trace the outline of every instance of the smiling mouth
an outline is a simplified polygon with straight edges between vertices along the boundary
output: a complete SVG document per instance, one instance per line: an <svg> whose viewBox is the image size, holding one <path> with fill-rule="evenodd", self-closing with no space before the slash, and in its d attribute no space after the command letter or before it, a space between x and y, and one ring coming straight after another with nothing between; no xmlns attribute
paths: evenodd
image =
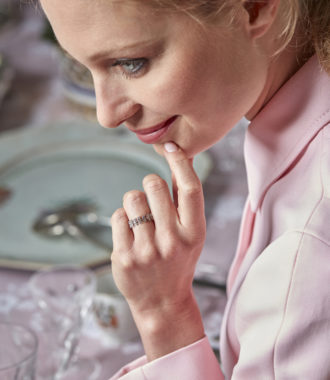
<svg viewBox="0 0 330 380"><path fill-rule="evenodd" d="M172 124L177 118L179 116L175 115L164 122L150 128L145 129L138 131L134 131L139 139L143 142L145 143L152 144L158 141L167 131Z"/></svg>

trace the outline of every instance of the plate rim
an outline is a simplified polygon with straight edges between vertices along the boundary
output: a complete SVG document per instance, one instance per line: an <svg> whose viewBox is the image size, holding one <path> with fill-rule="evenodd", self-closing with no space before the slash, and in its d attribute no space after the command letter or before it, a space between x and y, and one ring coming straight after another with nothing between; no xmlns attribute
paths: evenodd
<svg viewBox="0 0 330 380"><path fill-rule="evenodd" d="M155 153L153 149L148 145L142 143L130 134L120 134L116 131L102 128L99 124L93 122L83 121L66 121L49 123L43 126L28 126L14 130L5 131L0 134L0 176L6 171L5 166L10 166L14 162L18 162L22 161L22 157L29 156L33 153L34 158L36 155L36 149L43 153L50 145L55 146L66 146L68 147L86 145L90 143L99 144L111 150L111 146L134 147L135 153L135 157L139 155L150 156L158 161L157 168L165 171L166 164L166 160ZM7 268L23 270L36 270L48 265L56 265L56 263L29 260L0 258L0 268ZM213 166L211 157L206 151L197 156L193 163L202 183L206 179ZM109 265L109 257L95 260L85 261L79 265L85 265L89 267ZM19 157L13 153L17 152L17 145L21 145L19 151ZM6 151L1 153L2 145L6 147ZM201 164L201 168L196 168L194 163ZM12 144L16 149L11 149ZM56 141L52 141L55 135ZM168 172L170 177L170 171L168 167ZM121 156L126 156L124 152Z"/></svg>

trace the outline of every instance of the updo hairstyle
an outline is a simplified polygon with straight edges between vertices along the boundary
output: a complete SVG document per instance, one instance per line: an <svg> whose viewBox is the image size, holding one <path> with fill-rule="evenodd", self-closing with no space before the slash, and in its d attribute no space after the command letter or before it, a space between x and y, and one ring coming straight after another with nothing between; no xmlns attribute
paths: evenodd
<svg viewBox="0 0 330 380"><path fill-rule="evenodd" d="M281 0L280 8L281 16L281 30L279 36L280 46L279 51L285 48L290 42L296 30L298 23L301 27L299 29L303 34L300 39L304 43L306 50L313 54L316 53L321 64L330 75L330 0ZM170 11L175 10L183 12L203 24L213 24L219 22L225 18L229 23L233 23L242 0L144 0L150 5L156 8ZM258 3L266 0L254 0Z"/></svg>

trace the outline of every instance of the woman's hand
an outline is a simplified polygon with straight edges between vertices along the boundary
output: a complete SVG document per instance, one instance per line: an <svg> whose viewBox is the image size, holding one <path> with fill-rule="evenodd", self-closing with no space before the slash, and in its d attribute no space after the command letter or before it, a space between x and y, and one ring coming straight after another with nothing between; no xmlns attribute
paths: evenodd
<svg viewBox="0 0 330 380"><path fill-rule="evenodd" d="M112 216L112 224L114 249L111 257L113 274L117 285L129 304L138 327L148 356L154 358L193 342L203 337L204 333L199 311L192 293L192 282L196 264L204 243L206 231L202 186L192 166L192 161L187 158L182 150L172 143L167 143L164 153L172 172L174 203L166 182L157 175L149 175L142 180L145 193L135 190L125 194L122 209L118 209ZM141 224L130 229L127 221L152 212L155 221Z"/></svg>

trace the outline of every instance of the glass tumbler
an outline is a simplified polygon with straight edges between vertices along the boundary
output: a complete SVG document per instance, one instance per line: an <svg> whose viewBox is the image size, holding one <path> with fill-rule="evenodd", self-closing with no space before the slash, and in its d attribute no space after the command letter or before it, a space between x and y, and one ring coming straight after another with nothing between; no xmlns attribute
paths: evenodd
<svg viewBox="0 0 330 380"><path fill-rule="evenodd" d="M36 335L29 329L21 325L4 322L0 322L0 380L35 380L35 370L36 360L38 341Z"/></svg>
<svg viewBox="0 0 330 380"><path fill-rule="evenodd" d="M47 331L55 337L52 341L51 354L51 359L56 371L54 379L95 379L99 370L97 362L86 359L78 358L77 351L79 344L79 340L82 326L91 308L96 286L96 279L94 273L89 269L77 266L55 266L36 272L31 278L29 283L33 298L37 301L39 307L42 312L42 317L48 326ZM43 333L47 337L47 332Z"/></svg>

